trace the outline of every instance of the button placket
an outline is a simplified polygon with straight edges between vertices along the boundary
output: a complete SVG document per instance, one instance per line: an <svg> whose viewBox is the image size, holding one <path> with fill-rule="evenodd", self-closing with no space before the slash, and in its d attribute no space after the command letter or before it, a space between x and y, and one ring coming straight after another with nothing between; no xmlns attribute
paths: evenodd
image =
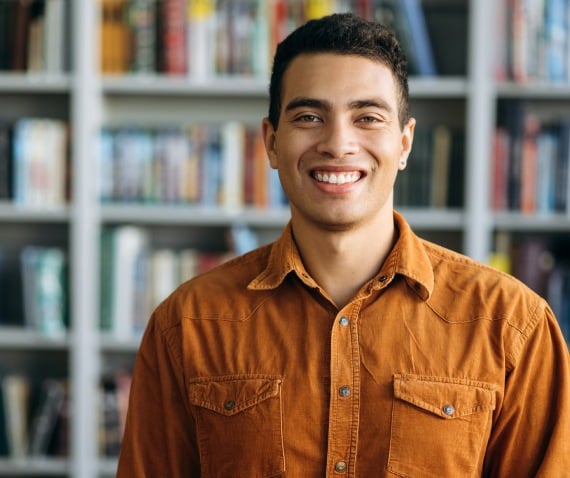
<svg viewBox="0 0 570 478"><path fill-rule="evenodd" d="M327 468L327 476L350 473L355 459L358 424L358 408L355 403L359 399L358 384L359 366L360 362L357 334L358 330L354 308L345 314L338 316L332 331L331 342L331 395L329 415L329 434ZM351 306L359 308L359 303Z"/></svg>

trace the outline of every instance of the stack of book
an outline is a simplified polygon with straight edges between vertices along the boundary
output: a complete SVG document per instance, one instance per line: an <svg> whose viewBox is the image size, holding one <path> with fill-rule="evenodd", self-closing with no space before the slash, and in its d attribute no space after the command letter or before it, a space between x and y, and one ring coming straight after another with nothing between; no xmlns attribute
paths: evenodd
<svg viewBox="0 0 570 478"><path fill-rule="evenodd" d="M67 69L66 60L66 17L65 0L13 0L0 2L0 70L20 72L26 71L35 73L62 74Z"/></svg>
<svg viewBox="0 0 570 478"><path fill-rule="evenodd" d="M464 41L455 44L440 36L451 27L466 41L466 10L464 2L435 2L436 6L424 10L421 0L372 0L364 2L359 0L104 0L101 4L101 71L106 74L146 74L187 75L197 80L203 80L219 75L235 75L266 78L270 70L272 53L279 42L296 27L308 20L336 12L351 11L365 18L381 21L396 31L410 59L412 74L430 76L438 74L465 74ZM432 46L431 36L444 40ZM440 28L443 20L446 24L445 29Z"/></svg>
<svg viewBox="0 0 570 478"><path fill-rule="evenodd" d="M106 129L101 132L99 154L100 199L105 202L176 203L184 203L238 209L248 206L264 208L269 207L278 208L287 204L276 171L270 168L259 129L248 128L240 122L229 122L221 125L194 125L183 127L152 129L144 128Z"/></svg>

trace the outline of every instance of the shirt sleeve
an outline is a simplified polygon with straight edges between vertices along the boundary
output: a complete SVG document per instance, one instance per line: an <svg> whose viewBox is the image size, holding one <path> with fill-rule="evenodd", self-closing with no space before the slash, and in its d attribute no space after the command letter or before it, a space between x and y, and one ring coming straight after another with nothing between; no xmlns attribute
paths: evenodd
<svg viewBox="0 0 570 478"><path fill-rule="evenodd" d="M185 390L184 376L182 368L182 356L180 352L179 325L165 330L160 330L155 312L147 327L137 355L133 372L125 432L121 446L117 478L147 478L160 476L193 478L200 476L198 455L194 438L194 421L189 411Z"/></svg>
<svg viewBox="0 0 570 478"><path fill-rule="evenodd" d="M555 477L570 476L570 372L568 348L557 322L550 308L546 305L542 310L540 319L531 321L534 326L520 332L520 351L514 367L506 377L504 396L501 407L497 412L485 460L485 477L496 477L515 476L520 478L529 477Z"/></svg>

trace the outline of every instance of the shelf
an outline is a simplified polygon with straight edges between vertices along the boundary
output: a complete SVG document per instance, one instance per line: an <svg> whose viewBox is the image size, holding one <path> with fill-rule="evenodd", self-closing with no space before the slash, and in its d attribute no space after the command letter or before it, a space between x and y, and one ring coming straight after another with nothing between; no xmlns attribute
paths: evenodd
<svg viewBox="0 0 570 478"><path fill-rule="evenodd" d="M253 226L274 227L281 227L286 224L290 216L289 208L284 208L279 210L271 209L263 210L250 208L233 210L212 207L208 208L194 205L130 205L114 204L112 205L102 205L101 210L101 218L104 223L131 223L153 225L163 224L174 225L215 226L226 226L230 224L243 223Z"/></svg>
<svg viewBox="0 0 570 478"><path fill-rule="evenodd" d="M526 232L556 232L565 233L570 232L570 215L564 214L527 214L516 212L504 212L499 213L494 213L492 218L494 227L499 230L517 231Z"/></svg>
<svg viewBox="0 0 570 478"><path fill-rule="evenodd" d="M570 83L555 83L544 81L530 81L527 83L521 83L507 82L499 83L496 87L496 93L499 98L534 99L570 100Z"/></svg>
<svg viewBox="0 0 570 478"><path fill-rule="evenodd" d="M3 72L0 76L0 94L3 93L21 92L26 93L66 93L70 92L72 84L72 78L68 75L32 73L17 73Z"/></svg>
<svg viewBox="0 0 570 478"><path fill-rule="evenodd" d="M138 350L142 337L143 336L134 336L126 340L122 339L118 339L107 333L101 333L100 338L100 347L102 352L127 353L134 353Z"/></svg>
<svg viewBox="0 0 570 478"><path fill-rule="evenodd" d="M173 77L154 75L124 75L111 77L107 76L102 79L102 89L105 94L112 95L138 95L142 94L159 95L210 96L221 97L228 96L264 98L268 95L268 80L244 77L218 77L210 80L198 81L185 77ZM466 97L468 88L468 83L466 79L461 77L413 77L409 79L410 96L420 98L447 98Z"/></svg>
<svg viewBox="0 0 570 478"><path fill-rule="evenodd" d="M417 230L442 231L449 231L460 230L464 227L465 219L463 211L459 210L437 209L407 208L398 208L396 205L396 210L404 216L413 229Z"/></svg>
<svg viewBox="0 0 570 478"><path fill-rule="evenodd" d="M59 476L69 474L69 464L67 459L59 458L32 458L18 459L0 458L0 476L10 477L23 476L29 477L32 476Z"/></svg>
<svg viewBox="0 0 570 478"><path fill-rule="evenodd" d="M70 342L68 337L50 337L39 332L21 327L0 327L0 349L21 349L25 350L29 349L38 350L65 350L69 348ZM1 462L0 469L2 469Z"/></svg>
<svg viewBox="0 0 570 478"><path fill-rule="evenodd" d="M104 93L118 95L138 95L143 94L166 95L211 96L218 97L229 96L262 98L267 96L268 81L254 78L242 77L220 77L209 80L197 81L187 77L174 77L154 75L123 75L114 77L106 76L102 78L102 89Z"/></svg>
<svg viewBox="0 0 570 478"><path fill-rule="evenodd" d="M70 217L70 210L69 206L39 207L34 207L16 204L11 201L0 201L0 224L3 222L17 222L21 223L32 222L48 222L53 223L57 222L62 223L69 221Z"/></svg>
<svg viewBox="0 0 570 478"><path fill-rule="evenodd" d="M462 77L410 77L409 82L410 98L432 98L436 99L447 98L466 98L468 91L468 81Z"/></svg>
<svg viewBox="0 0 570 478"><path fill-rule="evenodd" d="M117 471L118 461L117 459L108 458L104 458L99 461L99 476L106 477L114 477Z"/></svg>

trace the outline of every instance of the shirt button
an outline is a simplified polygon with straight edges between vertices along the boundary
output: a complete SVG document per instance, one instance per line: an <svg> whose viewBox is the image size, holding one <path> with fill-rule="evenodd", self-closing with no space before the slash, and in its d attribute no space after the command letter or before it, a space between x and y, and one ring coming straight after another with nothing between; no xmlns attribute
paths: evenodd
<svg viewBox="0 0 570 478"><path fill-rule="evenodd" d="M234 409L236 405L235 401L233 400L227 400L224 404L224 406L225 410L230 411Z"/></svg>
<svg viewBox="0 0 570 478"><path fill-rule="evenodd" d="M339 321L340 325L344 327L348 326L349 324L349 320L346 316L342 316Z"/></svg>
<svg viewBox="0 0 570 478"><path fill-rule="evenodd" d="M351 393L350 387L348 386L343 386L339 388L339 395L342 397L349 397Z"/></svg>
<svg viewBox="0 0 570 478"><path fill-rule="evenodd" d="M450 404L447 404L443 406L442 410L444 414L448 416L452 416L454 414L455 410L454 406Z"/></svg>
<svg viewBox="0 0 570 478"><path fill-rule="evenodd" d="M346 470L347 466L346 462L342 461L340 461L335 464L335 471L340 473L344 473Z"/></svg>
<svg viewBox="0 0 570 478"><path fill-rule="evenodd" d="M384 276L379 277L379 281L381 282L385 282L388 278L386 275L382 275Z"/></svg>

